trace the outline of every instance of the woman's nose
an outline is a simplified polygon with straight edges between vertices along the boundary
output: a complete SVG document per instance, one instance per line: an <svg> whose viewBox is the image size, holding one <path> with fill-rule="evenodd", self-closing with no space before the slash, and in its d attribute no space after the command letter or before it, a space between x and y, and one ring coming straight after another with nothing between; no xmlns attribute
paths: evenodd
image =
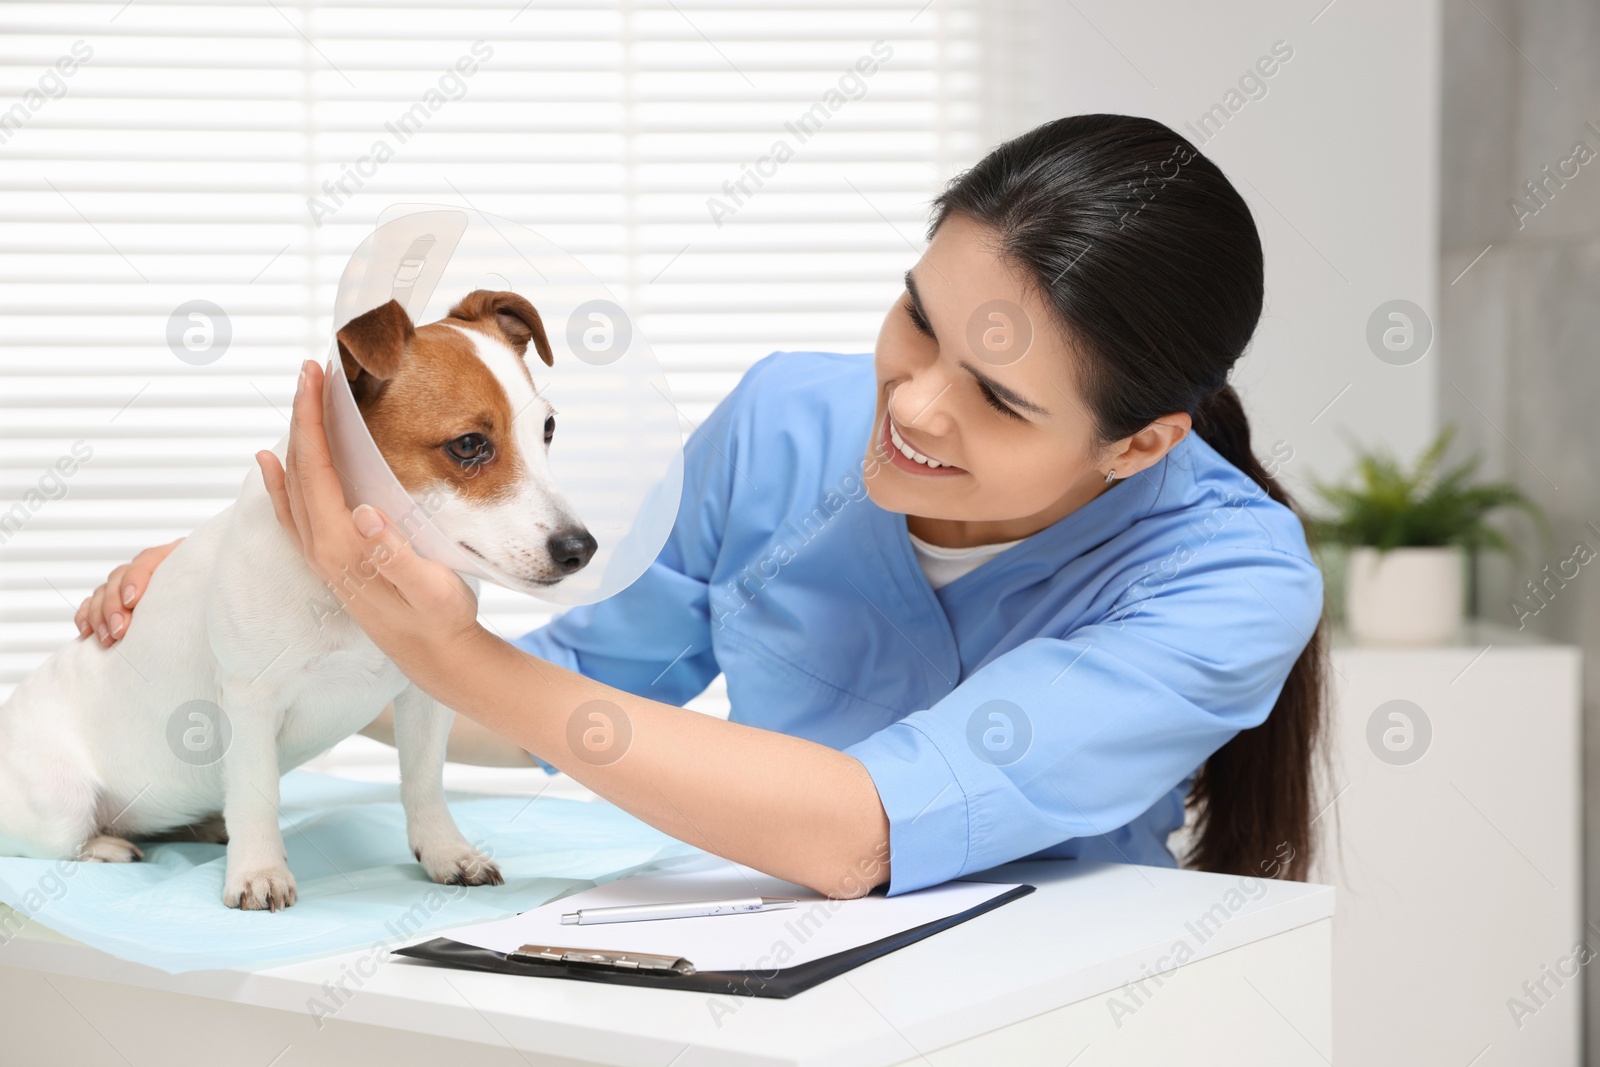
<svg viewBox="0 0 1600 1067"><path fill-rule="evenodd" d="M916 373L900 384L891 392L888 405L895 422L900 425L926 428L938 417L944 406L940 402L953 386L947 376L931 367Z"/></svg>

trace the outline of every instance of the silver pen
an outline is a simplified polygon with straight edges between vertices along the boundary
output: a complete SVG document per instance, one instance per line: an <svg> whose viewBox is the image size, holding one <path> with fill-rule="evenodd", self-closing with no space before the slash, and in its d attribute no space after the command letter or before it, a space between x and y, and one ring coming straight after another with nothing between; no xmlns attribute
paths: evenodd
<svg viewBox="0 0 1600 1067"><path fill-rule="evenodd" d="M798 901L793 899L750 897L740 899L585 908L561 916L562 925L582 925L721 915L758 913L795 907Z"/></svg>

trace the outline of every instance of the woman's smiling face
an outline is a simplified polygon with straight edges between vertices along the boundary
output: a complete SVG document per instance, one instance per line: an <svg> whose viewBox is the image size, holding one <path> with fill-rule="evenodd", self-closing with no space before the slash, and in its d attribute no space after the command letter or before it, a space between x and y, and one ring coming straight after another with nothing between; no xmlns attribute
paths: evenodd
<svg viewBox="0 0 1600 1067"><path fill-rule="evenodd" d="M1190 422L1182 412L1094 455L1091 419L1072 374L1074 356L1046 304L1020 271L999 257L995 232L955 213L942 224L918 263L906 275L907 289L888 312L876 343L877 408L864 468L868 493L881 508L907 514L910 531L934 543L955 546L1014 540L1039 531L1115 485L1105 483L1105 471L1115 469L1118 482L1155 462L1182 437Z"/></svg>

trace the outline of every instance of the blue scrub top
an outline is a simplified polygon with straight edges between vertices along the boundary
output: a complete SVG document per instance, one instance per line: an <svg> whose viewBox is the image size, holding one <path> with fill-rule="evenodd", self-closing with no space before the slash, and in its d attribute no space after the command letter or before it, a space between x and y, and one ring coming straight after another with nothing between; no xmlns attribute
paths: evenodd
<svg viewBox="0 0 1600 1067"><path fill-rule="evenodd" d="M603 602L569 610L514 643L540 657L642 697L682 705L724 673L734 721L814 740L860 759L876 785L890 823L891 896L1020 858L1071 857L1176 867L1165 839L1184 822L1184 803L1197 768L1235 733L1263 722L1322 615L1323 585L1297 518L1192 431L1159 462L935 592L925 579L909 542L905 516L883 510L866 495L861 473L876 408L872 355L779 351L757 362L686 443L684 490L676 523L657 561L633 585Z"/></svg>

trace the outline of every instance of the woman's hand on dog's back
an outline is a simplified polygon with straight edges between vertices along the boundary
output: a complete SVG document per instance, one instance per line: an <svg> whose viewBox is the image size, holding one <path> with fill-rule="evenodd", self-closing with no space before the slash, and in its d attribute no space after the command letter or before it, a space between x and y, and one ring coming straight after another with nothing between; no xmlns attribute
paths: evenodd
<svg viewBox="0 0 1600 1067"><path fill-rule="evenodd" d="M109 647L125 633L133 609L146 589L153 571L182 541L181 537L168 544L149 548L138 553L130 563L119 565L110 572L106 581L84 599L74 618L81 639L93 633L104 647Z"/></svg>

